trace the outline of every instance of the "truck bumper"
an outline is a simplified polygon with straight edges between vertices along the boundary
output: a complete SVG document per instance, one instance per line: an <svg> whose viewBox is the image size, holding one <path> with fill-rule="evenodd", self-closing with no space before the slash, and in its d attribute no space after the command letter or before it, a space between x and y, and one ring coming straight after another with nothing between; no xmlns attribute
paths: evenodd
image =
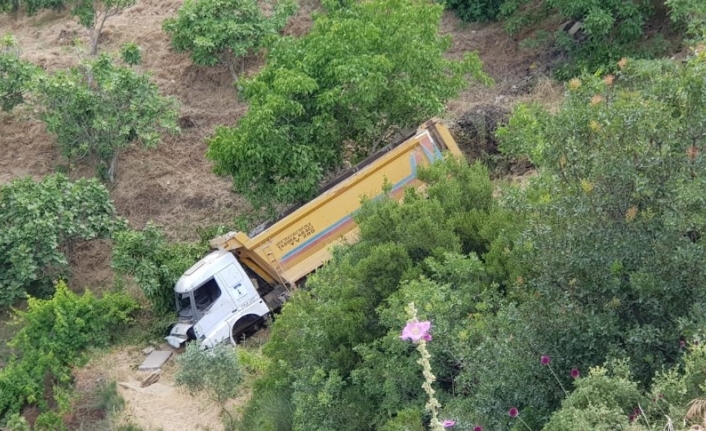
<svg viewBox="0 0 706 431"><path fill-rule="evenodd" d="M170 332L170 336L165 337L165 340L173 347L177 349L185 342L188 340L187 331L194 325L181 323L173 326Z"/></svg>

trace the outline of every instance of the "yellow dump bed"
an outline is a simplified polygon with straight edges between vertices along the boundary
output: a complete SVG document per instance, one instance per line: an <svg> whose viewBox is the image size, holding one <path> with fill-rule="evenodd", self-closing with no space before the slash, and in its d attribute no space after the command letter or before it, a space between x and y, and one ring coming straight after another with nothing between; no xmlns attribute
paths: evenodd
<svg viewBox="0 0 706 431"><path fill-rule="evenodd" d="M252 269L270 283L291 286L330 259L330 245L340 241L356 242L358 229L352 215L360 208L361 196L373 198L381 194L385 183L392 185L391 195L397 199L402 198L406 187L419 187L423 184L417 179L417 166L423 166L442 158L442 151L447 151L456 156L460 156L461 152L446 127L438 121L432 120L422 125L413 136L396 145L390 145L353 168L324 188L323 192L314 199L293 211L251 238L243 232L232 232L211 241L213 247L234 252L241 263Z"/></svg>

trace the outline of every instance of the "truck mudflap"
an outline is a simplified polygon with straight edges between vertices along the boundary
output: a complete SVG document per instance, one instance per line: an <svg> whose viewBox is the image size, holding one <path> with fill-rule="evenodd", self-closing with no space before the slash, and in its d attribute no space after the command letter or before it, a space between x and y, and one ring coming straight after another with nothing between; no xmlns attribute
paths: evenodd
<svg viewBox="0 0 706 431"><path fill-rule="evenodd" d="M182 344L188 340L188 331L194 326L191 324L178 323L173 326L170 332L170 335L165 338L169 345L177 349L181 347Z"/></svg>

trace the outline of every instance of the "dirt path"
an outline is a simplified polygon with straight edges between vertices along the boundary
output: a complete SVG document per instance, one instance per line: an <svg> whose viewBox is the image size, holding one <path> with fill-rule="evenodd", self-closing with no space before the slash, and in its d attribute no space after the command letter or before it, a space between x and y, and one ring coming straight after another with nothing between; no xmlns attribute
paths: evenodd
<svg viewBox="0 0 706 431"><path fill-rule="evenodd" d="M139 425L146 431L162 430L167 431L188 431L207 430L216 431L224 429L219 416L220 409L216 404L202 395L194 396L174 384L174 376L175 366L173 356L163 367L158 382L144 388L140 388L140 381L151 373L136 370L146 356L137 349L122 349L111 352L91 361L84 367L75 373L76 386L79 391L90 391L97 383L114 381L118 382L117 388L120 395L125 401L125 407L116 419L116 423L131 423Z"/></svg>

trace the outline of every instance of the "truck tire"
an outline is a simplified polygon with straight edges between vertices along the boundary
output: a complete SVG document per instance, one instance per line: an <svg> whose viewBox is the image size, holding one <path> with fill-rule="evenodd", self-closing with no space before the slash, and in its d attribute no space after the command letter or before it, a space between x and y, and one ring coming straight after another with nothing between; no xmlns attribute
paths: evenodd
<svg viewBox="0 0 706 431"><path fill-rule="evenodd" d="M256 315L251 314L241 318L232 326L231 331L231 343L235 345L243 341L247 334L255 332L264 320L264 318Z"/></svg>

